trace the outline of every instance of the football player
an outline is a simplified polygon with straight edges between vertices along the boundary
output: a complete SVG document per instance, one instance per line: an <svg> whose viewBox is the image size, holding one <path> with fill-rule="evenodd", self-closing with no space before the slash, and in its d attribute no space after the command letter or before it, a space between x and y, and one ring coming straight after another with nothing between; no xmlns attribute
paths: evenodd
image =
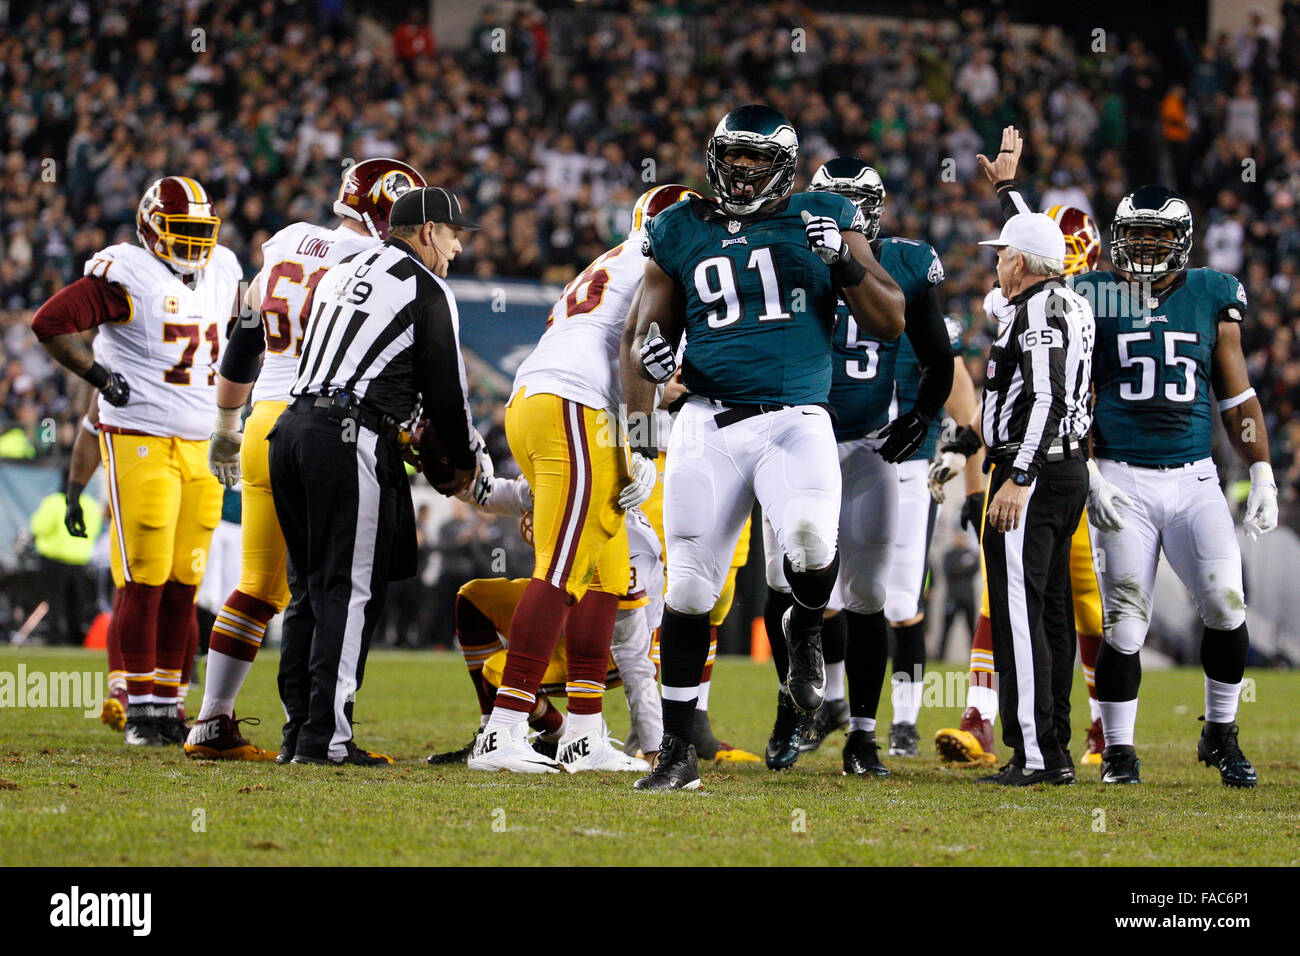
<svg viewBox="0 0 1300 956"><path fill-rule="evenodd" d="M274 760L277 755L245 740L234 715L235 701L265 635L269 621L289 603L285 543L275 511L270 482L267 436L289 401L314 288L329 268L355 253L375 247L387 237L389 213L397 196L426 182L416 169L395 159L375 157L346 168L333 209L339 218L333 228L298 222L281 229L262 245L263 267L247 288L244 303L247 310L232 332L217 379L215 423L212 428L209 467L228 489L241 481L242 547L240 580L216 616L211 632L203 704L185 743L185 752L196 759ZM291 613L285 619L282 653L291 656L307 648L312 624ZM245 423L241 418L251 392L253 408Z"/></svg>
<svg viewBox="0 0 1300 956"><path fill-rule="evenodd" d="M847 676L849 734L842 754L844 774L887 775L875 742L875 721L888 655L886 624L887 586L897 562L896 536L927 533L926 514L906 516L918 521L919 528L901 528L900 466L923 449L929 430L953 387L952 341L937 297L944 270L934 249L922 241L878 236L886 191L877 171L858 158L836 157L817 169L809 189L849 198L865 220L862 232L876 258L905 296L905 336L891 341L863 332L848 305L840 304L837 311L830 396L842 486L839 520L839 570L830 606L843 612L846 628L845 656L838 663L828 659L828 682L821 737L840 724ZM765 757L769 769L789 768L797 759L807 716L782 692ZM768 592L766 614L773 631L792 602L773 525L765 513L764 530ZM917 366L910 402L901 393L900 361ZM773 641L773 658L781 684L786 684L788 659L781 641Z"/></svg>
<svg viewBox="0 0 1300 956"><path fill-rule="evenodd" d="M1262 408L1250 383L1240 341L1247 294L1237 278L1209 268L1186 268L1194 237L1188 203L1164 186L1139 187L1120 201L1110 228L1110 255L1116 270L1089 272L1075 279L1075 290L1092 301L1098 327L1092 374L1096 398L1092 441L1099 471L1092 474L1089 504L1105 561L1099 568L1106 638L1096 660L1096 683L1106 743L1101 765L1103 783L1140 783L1134 736L1141 671L1139 653L1149 626L1155 573L1160 551L1192 594L1204 626L1200 650L1205 676L1203 729L1196 750L1200 761L1219 770L1224 785L1253 788L1258 776L1238 744L1236 717L1248 646L1241 558L1232 518L1211 456L1213 411L1216 403L1231 445L1250 471L1250 491L1241 525L1251 539L1277 526L1277 496Z"/></svg>
<svg viewBox="0 0 1300 956"><path fill-rule="evenodd" d="M562 630L567 639L568 714L558 755L598 754L597 763L610 763L622 756L612 749L601 713L610 647L620 597L626 592L630 571L625 511L645 502L658 478L652 457L628 456L623 434L618 356L621 331L639 285L644 262L643 237L657 215L691 192L685 186L665 185L648 190L636 203L628 238L593 261L567 285L536 348L518 368L506 415L507 441L534 495L535 568L511 624L511 643L493 710L468 759L470 769L552 773L559 765L540 757L526 742L527 718L536 705L537 691Z"/></svg>
<svg viewBox="0 0 1300 956"><path fill-rule="evenodd" d="M201 184L185 176L167 176L154 182L141 198L136 217L138 244L120 243L99 251L85 264L85 276L56 294L36 312L32 327L52 357L100 390L100 449L107 476L111 515L111 570L118 592L109 631L124 660L128 704L123 740L132 747L182 744L188 729L176 710L189 647L198 642L194 595L201 580L210 538L221 514L221 486L207 470L208 430L215 402L217 364L229 321L237 312L241 269L233 253L217 243L221 221ZM98 327L92 355L81 335Z"/></svg>
<svg viewBox="0 0 1300 956"><path fill-rule="evenodd" d="M935 736L936 749L946 762L958 766L983 766L995 763L993 733L998 707L994 676L988 590L986 584L971 649L967 703L958 728L942 728ZM1081 764L1099 765L1104 741L1096 692L1094 667L1102 638L1101 600L1094 566L1088 514L1086 507L1071 541L1070 570L1074 619L1084 677L1089 692L1090 722ZM985 492L976 454L982 449L977 431L966 425L942 450L930 473L931 494L942 500L942 485L964 468L968 477L968 494L962 510L962 525L972 525L979 534ZM1091 217L1075 207L1053 206L1046 211L1058 224L1066 238L1065 276L1076 276L1096 268L1101 252L1100 233ZM999 154L992 161L982 155L977 157L997 192L1005 218L1031 210L1018 190L1015 177L1024 141L1014 126L1005 128ZM997 323L1012 310L1001 290L995 287L984 299L989 321Z"/></svg>
<svg viewBox="0 0 1300 956"><path fill-rule="evenodd" d="M741 530L757 498L773 527L794 601L782 620L789 656L787 690L794 705L810 714L822 704L825 682L820 636L822 616L836 579L840 483L835 438L827 405L831 382L831 339L839 297L845 297L862 333L892 340L903 331L904 295L870 250L862 213L846 198L826 192L792 193L798 152L797 134L783 115L764 105L750 105L731 111L719 122L706 148L706 167L716 200L693 197L657 216L647 232L645 272L639 306L629 318L623 341L622 374L630 420L644 421L654 407L655 387L676 373L675 349L684 332L683 382L690 393L676 420L667 452L664 507L668 580L661 646L665 733L656 769L635 784L642 790L694 789L700 785L692 731L700 676L709 648L708 613L716 604Z"/></svg>

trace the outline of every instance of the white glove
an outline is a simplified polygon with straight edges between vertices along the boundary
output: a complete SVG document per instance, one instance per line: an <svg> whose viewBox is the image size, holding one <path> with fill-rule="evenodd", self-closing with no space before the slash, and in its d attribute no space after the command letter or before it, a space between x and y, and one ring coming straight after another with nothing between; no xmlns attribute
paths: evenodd
<svg viewBox="0 0 1300 956"><path fill-rule="evenodd" d="M1278 522L1277 489L1270 463L1256 462L1250 467L1251 486L1242 523L1243 528L1250 539L1255 540L1261 535L1275 528Z"/></svg>
<svg viewBox="0 0 1300 956"><path fill-rule="evenodd" d="M454 496L481 509L486 508L491 497L494 485L494 465L486 447L486 442L476 428L471 428L471 447L476 457L476 473L474 478L466 488L459 492Z"/></svg>
<svg viewBox="0 0 1300 956"><path fill-rule="evenodd" d="M655 461L635 452L632 456L631 481L623 488L618 500L619 507L625 510L639 506L649 499L658 480L658 469Z"/></svg>
<svg viewBox="0 0 1300 956"><path fill-rule="evenodd" d="M1090 459L1087 465L1089 476L1089 486L1087 508L1090 522L1102 532L1116 532L1122 530L1125 524L1122 514L1123 509L1132 507L1132 500L1114 485L1102 476L1095 461Z"/></svg>
<svg viewBox="0 0 1300 956"><path fill-rule="evenodd" d="M1009 301L1000 287L993 287L984 299L983 306L986 314L990 320L1000 326L1015 315L1015 307Z"/></svg>
<svg viewBox="0 0 1300 956"><path fill-rule="evenodd" d="M837 222L832 218L824 216L814 216L804 209L802 216L809 246L822 260L827 265L833 265L839 261L845 249L845 241Z"/></svg>
<svg viewBox="0 0 1300 956"><path fill-rule="evenodd" d="M233 409L218 408L218 415L210 441L208 460L210 472L227 488L232 488L239 482L241 475L240 456L243 434L240 425L242 407Z"/></svg>
<svg viewBox="0 0 1300 956"><path fill-rule="evenodd" d="M643 367L655 382L660 383L665 382L677 372L677 363L672 346L660 333L657 323L652 322L648 329L640 350L640 360Z"/></svg>
<svg viewBox="0 0 1300 956"><path fill-rule="evenodd" d="M944 485L964 470L967 462L967 456L955 451L940 452L939 457L932 463L928 475L928 486L931 498L937 503L942 504L946 498Z"/></svg>

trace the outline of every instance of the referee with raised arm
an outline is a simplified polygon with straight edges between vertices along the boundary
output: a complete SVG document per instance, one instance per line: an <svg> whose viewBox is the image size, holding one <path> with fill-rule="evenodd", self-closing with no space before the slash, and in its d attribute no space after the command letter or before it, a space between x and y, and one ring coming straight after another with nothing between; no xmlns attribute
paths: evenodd
<svg viewBox="0 0 1300 956"><path fill-rule="evenodd" d="M460 248L458 232L479 227L465 217L455 196L440 187L424 187L401 194L391 209L389 238L380 246L354 255L328 270L314 293L291 403L270 434L270 475L276 510L286 540L292 613L287 615L278 683L287 718L280 758L298 764L392 764L390 757L364 750L353 743L349 702L360 683L367 649L381 610L388 582L414 573L415 534L413 508L399 441L403 423L416 417L418 406L435 431L455 475L434 487L447 496L467 486L475 475L476 455L458 335L458 314L453 294L442 280Z"/></svg>
<svg viewBox="0 0 1300 956"><path fill-rule="evenodd" d="M1074 784L1074 768L1068 753L1069 705L1076 642L1068 566L1071 537L1082 515L1088 488L1085 439L1090 425L1090 386L1094 320L1089 303L1072 291L1062 277L1066 248L1063 234L1051 218L1041 213L1020 213L1008 219L998 239L980 243L998 248L997 278L1014 312L1000 326L989 355L981 412L981 433L992 465L982 539L990 601L994 662L997 673L1004 742L1014 753L1009 763L997 774L980 780L1001 785Z"/></svg>

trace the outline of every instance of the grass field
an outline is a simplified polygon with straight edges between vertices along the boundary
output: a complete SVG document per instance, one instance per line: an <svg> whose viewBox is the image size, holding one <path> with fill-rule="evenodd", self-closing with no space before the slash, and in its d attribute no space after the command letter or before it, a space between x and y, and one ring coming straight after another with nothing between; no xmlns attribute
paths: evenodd
<svg viewBox="0 0 1300 956"><path fill-rule="evenodd" d="M477 722L474 698L457 654L374 653L357 710L359 743L395 755L398 766L380 770L191 762L177 749L128 753L117 734L74 709L0 709L0 865L196 865L620 864L645 865L1296 865L1300 860L1300 724L1295 715L1300 673L1252 672L1255 700L1242 704L1242 745L1262 778L1255 791L1231 791L1194 759L1203 678L1194 669L1147 674L1138 727L1144 786L1102 788L1095 768L1083 768L1079 787L1008 790L973 785L974 772L943 769L929 749L918 759L885 758L895 773L887 779L848 779L839 774L839 740L781 775L754 764L705 769L702 791L648 796L630 790L633 775L526 776L472 774L463 766L433 769L423 762L427 753L462 745ZM715 672L712 719L719 735L759 752L769 731L775 696L770 666L721 658ZM266 720L246 733L256 742L275 749L279 739L274 654L260 656L241 701L241 712ZM100 670L102 653L0 648L0 672ZM920 723L923 741L958 719L958 709L925 708ZM622 691L613 691L606 706L616 736L627 728ZM1082 680L1076 687L1076 735L1086 726Z"/></svg>

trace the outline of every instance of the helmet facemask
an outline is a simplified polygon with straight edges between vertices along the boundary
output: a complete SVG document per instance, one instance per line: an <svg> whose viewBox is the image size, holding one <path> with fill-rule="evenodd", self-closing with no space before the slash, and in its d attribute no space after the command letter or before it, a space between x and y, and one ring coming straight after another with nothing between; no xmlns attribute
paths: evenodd
<svg viewBox="0 0 1300 956"><path fill-rule="evenodd" d="M1111 258L1120 270L1133 275L1158 276L1181 271L1186 268L1191 248L1191 235L1180 223L1153 216L1136 216L1114 221L1111 231Z"/></svg>
<svg viewBox="0 0 1300 956"><path fill-rule="evenodd" d="M739 135L714 136L709 147L707 161L708 178L724 209L735 215L748 215L770 200L784 196L792 186L795 172L795 158L779 147L765 142L738 142ZM725 157L734 152L742 152L757 156L764 160L754 164L735 162L736 157L729 161Z"/></svg>
<svg viewBox="0 0 1300 956"><path fill-rule="evenodd" d="M196 272L206 268L218 241L221 218L213 216L178 215L153 212L148 220L157 237L151 248L155 254L186 274Z"/></svg>

